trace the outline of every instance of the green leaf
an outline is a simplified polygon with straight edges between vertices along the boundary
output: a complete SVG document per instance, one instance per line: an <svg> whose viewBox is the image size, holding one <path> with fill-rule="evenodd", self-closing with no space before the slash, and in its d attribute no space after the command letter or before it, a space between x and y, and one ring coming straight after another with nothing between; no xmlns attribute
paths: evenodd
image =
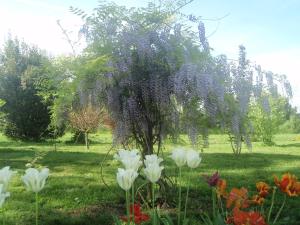
<svg viewBox="0 0 300 225"><path fill-rule="evenodd" d="M117 216L113 215L114 224L117 225L122 225L122 223Z"/></svg>
<svg viewBox="0 0 300 225"><path fill-rule="evenodd" d="M165 225L174 225L174 224L170 216L168 215L163 216L165 217L160 217L160 221Z"/></svg>

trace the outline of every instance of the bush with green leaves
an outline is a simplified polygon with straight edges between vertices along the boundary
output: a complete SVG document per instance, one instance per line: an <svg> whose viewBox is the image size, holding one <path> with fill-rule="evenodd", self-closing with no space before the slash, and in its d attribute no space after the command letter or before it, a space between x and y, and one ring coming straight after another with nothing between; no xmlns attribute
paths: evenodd
<svg viewBox="0 0 300 225"><path fill-rule="evenodd" d="M251 120L254 127L254 131L253 135L256 140L261 140L264 144L269 145L273 145L273 138L276 133L278 133L280 125L287 121L289 116L291 107L289 104L288 99L281 96L273 96L265 94L261 97L260 102L256 102L252 104L250 114Z"/></svg>
<svg viewBox="0 0 300 225"><path fill-rule="evenodd" d="M49 108L52 100L45 101L39 94L39 83L42 82L45 75L53 72L50 60L40 50L35 47L32 47L16 39L9 38L4 45L3 51L0 54L0 99L4 100L4 104L1 108L1 112L5 114L4 119L4 131L6 135L10 137L28 140L39 140L51 134L51 130L49 129L50 119L50 112Z"/></svg>

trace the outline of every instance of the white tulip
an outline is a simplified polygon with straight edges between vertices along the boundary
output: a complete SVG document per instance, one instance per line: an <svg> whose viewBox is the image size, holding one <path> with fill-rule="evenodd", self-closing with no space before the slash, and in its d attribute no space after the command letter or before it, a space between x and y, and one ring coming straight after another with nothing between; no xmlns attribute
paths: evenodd
<svg viewBox="0 0 300 225"><path fill-rule="evenodd" d="M131 169L126 169L118 168L117 177L117 181L119 185L123 190L128 191L131 187L138 175L138 174L135 170Z"/></svg>
<svg viewBox="0 0 300 225"><path fill-rule="evenodd" d="M46 180L49 175L49 169L47 168L42 169L40 172L37 169L33 168L29 168L25 171L25 175L23 177L22 175L22 180L24 183L28 191L32 191L36 193L40 192L44 187L45 185Z"/></svg>
<svg viewBox="0 0 300 225"><path fill-rule="evenodd" d="M160 167L158 163L151 163L153 164L149 164L144 168L144 172L147 178L150 182L155 183L160 179L162 170L165 168L161 166Z"/></svg>
<svg viewBox="0 0 300 225"><path fill-rule="evenodd" d="M186 154L186 158L188 167L193 168L194 168L198 167L201 161L201 159L200 155L197 151L193 150L188 150Z"/></svg>
<svg viewBox="0 0 300 225"><path fill-rule="evenodd" d="M135 171L137 171L142 164L141 158L137 150L136 149L130 150L132 151L122 149L118 151L118 153L114 155L114 157L117 161L118 160L124 165L125 169L131 169Z"/></svg>
<svg viewBox="0 0 300 225"><path fill-rule="evenodd" d="M25 167L30 168L32 167L32 164L31 163L27 163L26 162Z"/></svg>
<svg viewBox="0 0 300 225"><path fill-rule="evenodd" d="M170 156L174 161L178 167L181 167L185 165L186 163L186 150L182 148L175 148L177 149L173 149L171 156Z"/></svg>
<svg viewBox="0 0 300 225"><path fill-rule="evenodd" d="M145 166L146 167L147 167L152 164L156 164L159 165L163 160L164 159L160 158L155 154L150 154L152 155L146 155L145 158L144 162Z"/></svg>
<svg viewBox="0 0 300 225"><path fill-rule="evenodd" d="M6 192L8 188L9 183L12 177L16 172L12 171L9 166L7 166L3 168L0 171L0 184L3 184L3 192Z"/></svg>
<svg viewBox="0 0 300 225"><path fill-rule="evenodd" d="M134 149L131 150L119 149L117 154L114 155L114 158L117 160L121 161L122 158L131 157L136 157L134 156L138 155L138 150Z"/></svg>
<svg viewBox="0 0 300 225"><path fill-rule="evenodd" d="M6 198L10 196L10 193L9 192L5 192L4 189L4 185L2 184L0 184L0 207L1 209L3 205L6 199Z"/></svg>

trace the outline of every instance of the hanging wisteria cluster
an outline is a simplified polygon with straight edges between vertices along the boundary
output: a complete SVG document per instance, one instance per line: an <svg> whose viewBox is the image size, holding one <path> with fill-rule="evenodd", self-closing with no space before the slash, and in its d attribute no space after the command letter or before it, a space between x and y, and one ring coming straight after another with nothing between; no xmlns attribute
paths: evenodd
<svg viewBox="0 0 300 225"><path fill-rule="evenodd" d="M247 117L250 103L261 98L264 91L274 95L278 94L277 84L282 84L288 96L292 95L290 85L285 76L278 77L269 72L263 72L260 67L252 65L246 58L246 52L244 47L240 46L239 57L236 61L229 60L224 56L212 57L210 53L211 49L205 34L204 24L193 16L188 16L189 23L198 23L198 35L191 31L188 25L179 18L180 13L171 7L156 6L152 2L147 8L137 9L129 9L108 3L103 3L96 9L94 14L87 18L82 30L86 37L89 44L87 52L94 55L110 55L108 65L111 71L104 75L108 81L104 90L107 97L107 107L115 124L114 136L117 143L127 144L133 141L143 149L143 155L153 153L155 145L159 151L165 136L174 136L181 132L187 132L193 144L197 144L202 136L207 141L208 127L219 125L229 132L234 149L239 152L243 141L251 148L250 134L251 130L251 125ZM268 112L268 101L265 99L261 101ZM75 13L80 14L77 9L72 9Z"/></svg>

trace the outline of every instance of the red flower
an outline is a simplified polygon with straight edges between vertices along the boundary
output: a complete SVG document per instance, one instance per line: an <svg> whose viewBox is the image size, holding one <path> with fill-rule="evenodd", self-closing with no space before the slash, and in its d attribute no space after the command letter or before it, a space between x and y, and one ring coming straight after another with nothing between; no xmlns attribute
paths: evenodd
<svg viewBox="0 0 300 225"><path fill-rule="evenodd" d="M265 199L259 195L254 195L250 201L249 199L249 203L252 203L258 205L262 205L264 203Z"/></svg>
<svg viewBox="0 0 300 225"><path fill-rule="evenodd" d="M217 184L220 178L220 176L218 172L216 172L211 176L204 175L206 176L204 176L207 182L210 187L215 187Z"/></svg>
<svg viewBox="0 0 300 225"><path fill-rule="evenodd" d="M226 192L227 183L226 180L222 179L219 179L217 183L217 187L216 190L218 198L224 197L225 198L226 198L228 194Z"/></svg>
<svg viewBox="0 0 300 225"><path fill-rule="evenodd" d="M232 189L227 198L226 208L230 208L233 204L234 208L246 208L249 206L248 203L248 193L247 189L242 187L241 189L235 188Z"/></svg>
<svg viewBox="0 0 300 225"><path fill-rule="evenodd" d="M263 198L264 198L269 194L270 186L264 182L258 182L257 184L256 182L256 187L259 193L259 196Z"/></svg>
<svg viewBox="0 0 300 225"><path fill-rule="evenodd" d="M133 218L133 213L134 211L134 223L137 224L141 224L141 223L149 220L150 218L151 217L147 214L145 214L141 212L141 208L140 204L135 204L130 206L130 221L132 221L133 220L132 216ZM122 216L121 219L126 222L128 221L128 220L127 216Z"/></svg>
<svg viewBox="0 0 300 225"><path fill-rule="evenodd" d="M286 193L287 195L291 197L300 195L300 182L297 181L297 177L296 176L289 173L287 173L282 176L281 180L279 180L275 175L274 180L275 184L279 187L281 191Z"/></svg>
<svg viewBox="0 0 300 225"><path fill-rule="evenodd" d="M236 207L233 211L233 224L236 225L267 225L267 223L265 221L263 216L258 212L252 211L248 212L242 211L237 208Z"/></svg>

